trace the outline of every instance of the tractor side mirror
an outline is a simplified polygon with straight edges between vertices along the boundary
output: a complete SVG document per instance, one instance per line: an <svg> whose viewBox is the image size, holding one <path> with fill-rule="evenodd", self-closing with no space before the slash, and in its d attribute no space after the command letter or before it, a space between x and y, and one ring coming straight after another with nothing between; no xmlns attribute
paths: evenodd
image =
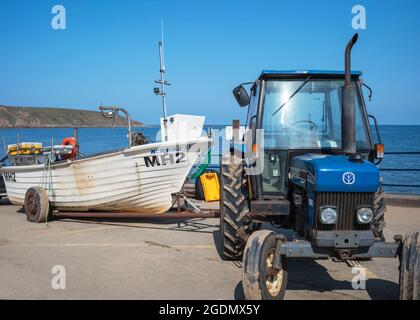
<svg viewBox="0 0 420 320"><path fill-rule="evenodd" d="M239 106L243 107L248 106L250 102L250 98L245 88L241 85L233 89L233 94Z"/></svg>

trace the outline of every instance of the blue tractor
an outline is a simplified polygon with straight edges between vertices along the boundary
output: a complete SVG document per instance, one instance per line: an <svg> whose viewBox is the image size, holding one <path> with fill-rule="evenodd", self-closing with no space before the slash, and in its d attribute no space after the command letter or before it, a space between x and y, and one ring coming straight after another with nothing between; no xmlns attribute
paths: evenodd
<svg viewBox="0 0 420 320"><path fill-rule="evenodd" d="M396 235L393 242L386 242L383 233L385 208L378 164L383 156L383 144L374 142L369 117L374 120L376 134L380 143L380 138L375 118L367 113L362 90L363 84L360 72L351 71L350 64L351 49L359 37L355 34L345 49L345 71L315 71L311 70L277 71L269 70L263 71L256 81L239 85L232 91L239 105L248 107L247 124L243 135L238 123L234 121L231 148L222 158L221 167L220 229L223 256L227 259L243 261L243 289L246 299L265 299L278 300L284 297L287 284L287 271L286 258L293 257L332 258L339 261L377 257L398 257L400 261L400 289L402 299L420 299L420 283L419 234L415 233L406 236ZM268 230L259 230L263 222L270 222L285 230L284 234Z"/></svg>

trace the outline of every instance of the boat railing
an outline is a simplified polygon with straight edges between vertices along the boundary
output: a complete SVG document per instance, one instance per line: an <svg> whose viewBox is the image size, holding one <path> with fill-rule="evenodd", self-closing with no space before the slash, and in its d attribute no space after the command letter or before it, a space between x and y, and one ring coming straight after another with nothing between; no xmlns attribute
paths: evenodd
<svg viewBox="0 0 420 320"><path fill-rule="evenodd" d="M132 122L131 117L128 111L125 109L121 107L117 106L104 106L100 105L99 109L104 117L110 119L114 119L114 121L119 117L118 113L120 112L124 113L125 116L127 120L127 124L128 136L127 134L128 142L128 148L132 148Z"/></svg>

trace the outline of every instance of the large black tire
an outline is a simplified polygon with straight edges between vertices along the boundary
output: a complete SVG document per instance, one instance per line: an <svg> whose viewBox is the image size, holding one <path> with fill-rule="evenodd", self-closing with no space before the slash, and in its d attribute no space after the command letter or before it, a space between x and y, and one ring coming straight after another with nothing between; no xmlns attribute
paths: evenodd
<svg viewBox="0 0 420 320"><path fill-rule="evenodd" d="M420 249L419 232L415 233L411 233L406 236L402 244L401 258L400 273L399 283L400 287L400 300L420 300Z"/></svg>
<svg viewBox="0 0 420 320"><path fill-rule="evenodd" d="M246 178L243 171L244 169L241 161L238 157L229 155L224 155L220 167L220 193L220 222L221 246L223 258L231 260L241 260L247 239L252 232L258 228L259 224L253 224L248 214L250 212L249 205L249 198Z"/></svg>
<svg viewBox="0 0 420 320"><path fill-rule="evenodd" d="M25 201L24 206L25 212L27 216L27 220L34 223L41 223L46 222L50 213L50 205L47 192L43 188L39 187L32 187L27 190L25 197Z"/></svg>
<svg viewBox="0 0 420 320"><path fill-rule="evenodd" d="M272 268L274 254L279 235L269 230L255 231L250 237L246 245L243 257L243 276L242 283L244 295L247 300L283 300L286 291L288 274L286 264L286 260L285 256L281 256L281 267L279 271Z"/></svg>

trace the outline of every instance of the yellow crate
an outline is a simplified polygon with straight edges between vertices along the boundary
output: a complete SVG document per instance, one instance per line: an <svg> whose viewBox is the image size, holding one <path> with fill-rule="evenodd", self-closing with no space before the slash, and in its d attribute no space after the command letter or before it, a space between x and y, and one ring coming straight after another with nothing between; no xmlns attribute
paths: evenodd
<svg viewBox="0 0 420 320"><path fill-rule="evenodd" d="M220 187L217 173L205 173L200 176L200 182L202 186L205 201L207 202L216 201L220 200Z"/></svg>
<svg viewBox="0 0 420 320"><path fill-rule="evenodd" d="M18 151L19 151L19 155L38 155L42 153L42 143L23 142L19 144L19 149L16 144L8 145L8 155L10 156L14 156L18 155Z"/></svg>

